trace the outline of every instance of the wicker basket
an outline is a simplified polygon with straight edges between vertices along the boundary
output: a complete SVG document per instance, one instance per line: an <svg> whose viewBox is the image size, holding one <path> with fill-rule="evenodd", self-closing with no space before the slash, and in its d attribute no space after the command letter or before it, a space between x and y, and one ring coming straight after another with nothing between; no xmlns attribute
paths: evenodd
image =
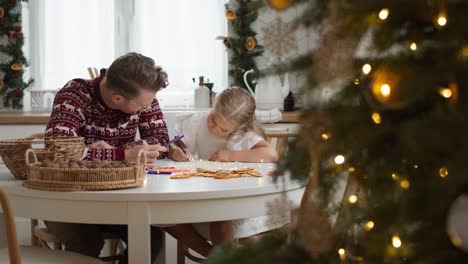
<svg viewBox="0 0 468 264"><path fill-rule="evenodd" d="M0 155L4 163L16 179L26 179L27 175L26 170L25 155L26 150L31 149L34 144L40 144L48 147L46 149L36 149L37 160L41 161L45 159L54 159L55 157L72 158L81 158L85 147L84 142L84 138L80 137L45 137L44 134L35 134L27 138L6 140L0 141Z"/></svg>
<svg viewBox="0 0 468 264"><path fill-rule="evenodd" d="M106 190L121 189L141 186L144 184L145 174L146 156L143 150L138 153L138 159L134 166L119 168L61 168L39 167L37 157L34 150L30 149L26 153L26 160L28 176L27 180L23 182L24 186L29 188L36 189L56 191L87 191ZM30 155L34 158L33 163L29 163Z"/></svg>

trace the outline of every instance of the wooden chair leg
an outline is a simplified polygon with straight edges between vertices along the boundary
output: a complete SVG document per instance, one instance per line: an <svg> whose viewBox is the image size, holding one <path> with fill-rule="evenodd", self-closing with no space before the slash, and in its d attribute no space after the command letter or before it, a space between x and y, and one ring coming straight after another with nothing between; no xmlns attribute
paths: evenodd
<svg viewBox="0 0 468 264"><path fill-rule="evenodd" d="M62 250L62 244L59 242L55 242L53 243L54 245L54 249L57 250Z"/></svg>
<svg viewBox="0 0 468 264"><path fill-rule="evenodd" d="M31 245L34 246L39 246L39 242L37 237L34 234L34 230L35 228L38 224L38 220L36 219L31 219Z"/></svg>
<svg viewBox="0 0 468 264"><path fill-rule="evenodd" d="M185 257L186 247L182 242L178 241L177 242L177 264L185 264Z"/></svg>
<svg viewBox="0 0 468 264"><path fill-rule="evenodd" d="M49 245L44 241L43 240L39 240L39 243L41 247L48 249L50 249Z"/></svg>

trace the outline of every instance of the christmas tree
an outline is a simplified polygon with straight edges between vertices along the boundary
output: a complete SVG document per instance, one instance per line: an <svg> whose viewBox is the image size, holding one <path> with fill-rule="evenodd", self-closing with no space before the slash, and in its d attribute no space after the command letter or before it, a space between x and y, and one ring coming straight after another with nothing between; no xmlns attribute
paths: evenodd
<svg viewBox="0 0 468 264"><path fill-rule="evenodd" d="M289 171L294 178L308 182L299 211L297 224L292 229L291 234L266 237L257 243L237 248L228 245L217 248L206 263L468 263L468 226L466 219L468 176L465 159L468 155L468 139L464 137L468 129L468 94L462 89L468 85L468 20L464 17L468 10L468 0L396 0L392 1L344 0L294 1L304 12L296 21L298 26L313 27L321 32L320 44L310 54L291 63L289 71L306 72L309 80L303 90L305 94L321 94L326 90L335 89L332 99L313 101L302 110L302 129L287 155L279 164L277 175ZM349 183L343 200L336 199L342 182Z"/></svg>
<svg viewBox="0 0 468 264"><path fill-rule="evenodd" d="M23 80L24 69L27 65L27 61L22 50L24 42L24 37L22 32L21 11L21 1L15 0L1 0L0 3L0 93L3 98L3 105L6 107L11 107L14 109L18 109L22 108L23 91L33 82L30 79L26 84Z"/></svg>
<svg viewBox="0 0 468 264"><path fill-rule="evenodd" d="M226 4L226 9L225 16L230 22L233 33L231 37L219 37L230 52L229 69L229 73L232 78L231 86L246 88L243 78L244 72L251 69L258 73L258 68L254 58L263 55L263 47L258 44L256 37L257 33L253 30L252 25L257 19L258 15L258 10L263 6L261 1L239 0L233 0L228 4ZM254 90L255 85L249 83Z"/></svg>

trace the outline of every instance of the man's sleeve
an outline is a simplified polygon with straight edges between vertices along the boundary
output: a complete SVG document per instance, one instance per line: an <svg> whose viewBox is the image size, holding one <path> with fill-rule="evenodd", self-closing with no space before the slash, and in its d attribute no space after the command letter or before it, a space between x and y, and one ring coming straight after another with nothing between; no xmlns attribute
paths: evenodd
<svg viewBox="0 0 468 264"><path fill-rule="evenodd" d="M151 145L154 144L163 144L169 141L168 132L167 126L162 113L159 106L157 99L154 99L152 104L150 108L142 112L139 117L139 130L141 139L147 141L145 142ZM168 154L164 151L159 157L159 159L165 158Z"/></svg>

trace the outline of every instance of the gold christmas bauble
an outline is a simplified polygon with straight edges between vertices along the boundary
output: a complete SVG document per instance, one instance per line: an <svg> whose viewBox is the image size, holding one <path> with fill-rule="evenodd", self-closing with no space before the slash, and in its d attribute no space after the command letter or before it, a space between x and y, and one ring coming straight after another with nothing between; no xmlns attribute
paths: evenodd
<svg viewBox="0 0 468 264"><path fill-rule="evenodd" d="M0 80L0 91L4 86L4 81L2 80Z"/></svg>
<svg viewBox="0 0 468 264"><path fill-rule="evenodd" d="M24 69L23 68L23 64L19 63L16 63L11 65L11 69L16 71Z"/></svg>
<svg viewBox="0 0 468 264"><path fill-rule="evenodd" d="M228 20L232 20L236 18L236 14L235 11L231 10L232 9L228 9L225 11L225 15Z"/></svg>
<svg viewBox="0 0 468 264"><path fill-rule="evenodd" d="M0 17L3 17L5 13L4 9L2 8L0 8Z"/></svg>
<svg viewBox="0 0 468 264"><path fill-rule="evenodd" d="M288 8L292 4L294 0L267 0L268 5L272 8L279 11L282 11Z"/></svg>
<svg viewBox="0 0 468 264"><path fill-rule="evenodd" d="M256 42L254 38L252 37L248 37L246 40L246 48L249 50L253 50L255 48L256 44Z"/></svg>

